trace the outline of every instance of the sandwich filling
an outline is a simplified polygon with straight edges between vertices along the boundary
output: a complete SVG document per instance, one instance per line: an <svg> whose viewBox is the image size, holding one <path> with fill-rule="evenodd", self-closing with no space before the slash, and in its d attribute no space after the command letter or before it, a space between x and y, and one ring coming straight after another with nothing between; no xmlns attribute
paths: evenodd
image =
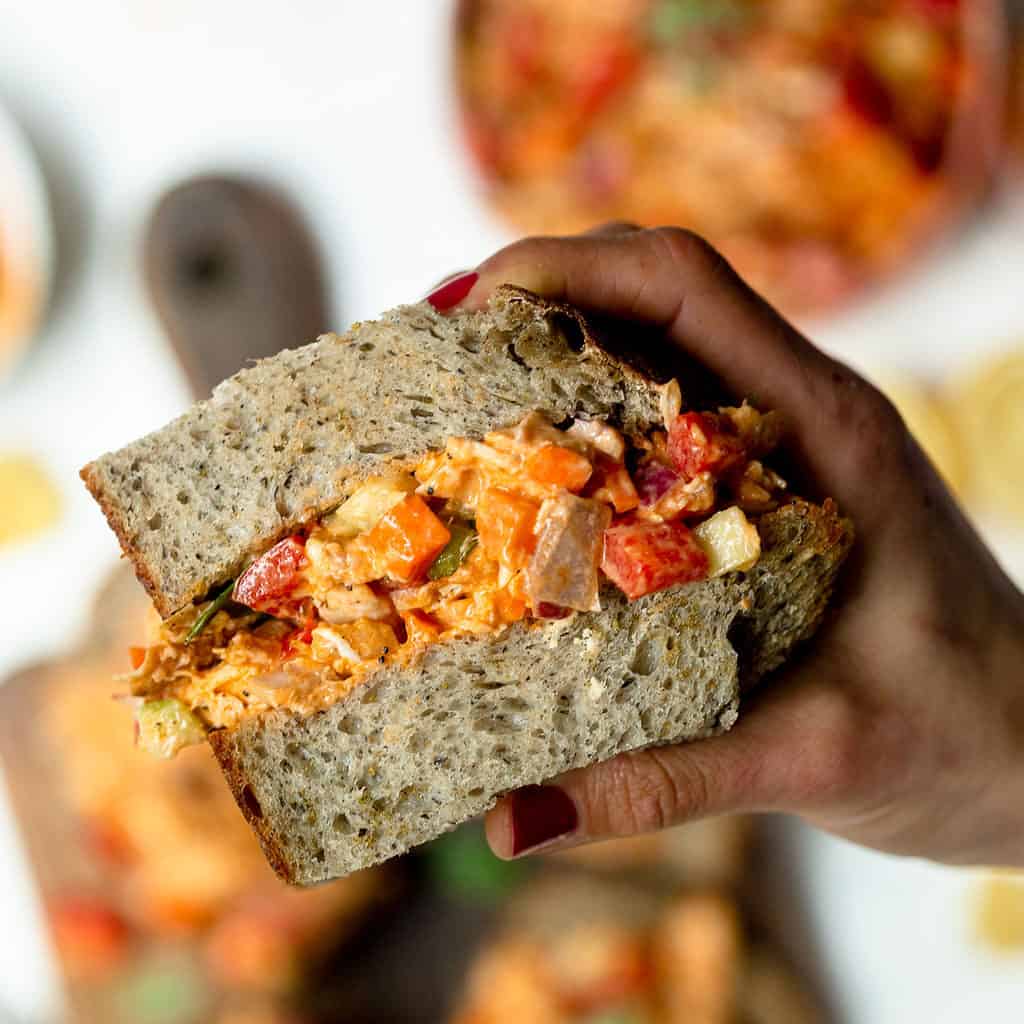
<svg viewBox="0 0 1024 1024"><path fill-rule="evenodd" d="M361 483L341 506L276 543L206 601L154 625L150 646L133 648L131 681L141 745L166 756L215 728L233 726L246 713L278 707L308 714L334 703L382 665L403 663L429 645L461 637L494 635L523 620L534 625L600 609L602 589L616 587L632 600L666 588L754 567L761 552L754 518L786 501L786 483L761 461L780 439L778 418L745 404L712 412L681 412L679 387L673 381L663 389L663 426L629 439L607 421L579 419L556 426L538 412L478 440L456 437L411 465L406 462Z"/></svg>

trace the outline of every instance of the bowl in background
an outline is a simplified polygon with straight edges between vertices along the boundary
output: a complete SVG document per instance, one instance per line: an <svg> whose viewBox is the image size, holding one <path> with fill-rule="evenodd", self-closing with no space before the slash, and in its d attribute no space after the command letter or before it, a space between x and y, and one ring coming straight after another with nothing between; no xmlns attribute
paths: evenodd
<svg viewBox="0 0 1024 1024"><path fill-rule="evenodd" d="M42 323L51 286L54 261L54 239L46 188L43 176L27 138L13 118L4 108L0 106L0 380L8 376L27 349Z"/></svg>
<svg viewBox="0 0 1024 1024"><path fill-rule="evenodd" d="M916 259L929 241L958 220L985 192L999 163L1006 89L1006 13L1000 0L635 0L590 4L575 0L464 0L457 6L455 72L464 136L493 208L516 229L532 233L572 233L605 221L684 225L712 240L755 286L790 314L831 309Z"/></svg>

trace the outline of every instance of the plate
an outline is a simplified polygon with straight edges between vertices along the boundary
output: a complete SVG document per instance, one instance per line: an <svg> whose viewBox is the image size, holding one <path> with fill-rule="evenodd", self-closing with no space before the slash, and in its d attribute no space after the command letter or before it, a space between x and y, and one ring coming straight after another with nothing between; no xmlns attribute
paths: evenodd
<svg viewBox="0 0 1024 1024"><path fill-rule="evenodd" d="M55 244L45 181L34 153L25 135L10 113L0 106L0 380L9 375L29 347L43 319L53 278Z"/></svg>
<svg viewBox="0 0 1024 1024"><path fill-rule="evenodd" d="M488 200L502 218L528 233L572 233L606 221L683 225L712 241L751 284L790 315L832 309L917 259L933 237L959 220L982 195L997 166L1005 80L1005 23L999 0L891 0L870 4L849 0L616 0L596 6L569 0L463 0L456 19L456 76L465 140L483 181Z"/></svg>

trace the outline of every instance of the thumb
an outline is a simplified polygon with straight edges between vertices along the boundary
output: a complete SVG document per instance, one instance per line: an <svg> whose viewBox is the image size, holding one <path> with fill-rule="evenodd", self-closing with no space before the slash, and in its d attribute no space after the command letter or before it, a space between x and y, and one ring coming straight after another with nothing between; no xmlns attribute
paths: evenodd
<svg viewBox="0 0 1024 1024"><path fill-rule="evenodd" d="M695 742L625 753L603 763L570 772L546 785L525 787L505 796L487 816L486 833L493 852L507 859L537 850L560 849L592 841L652 831L723 813L779 810L800 811L832 803L856 779L860 763L856 706L837 688L790 680L753 701L738 725L728 734Z"/></svg>

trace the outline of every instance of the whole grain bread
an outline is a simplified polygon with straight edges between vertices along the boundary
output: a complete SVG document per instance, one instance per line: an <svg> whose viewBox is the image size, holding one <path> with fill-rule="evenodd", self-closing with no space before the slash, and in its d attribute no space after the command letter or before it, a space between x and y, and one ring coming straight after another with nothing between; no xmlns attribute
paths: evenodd
<svg viewBox="0 0 1024 1024"><path fill-rule="evenodd" d="M796 502L760 519L763 555L753 571L675 588L630 602L611 586L602 593L602 611L542 626L521 623L499 637L458 640L429 648L414 666L385 668L328 710L305 716L278 710L251 717L232 730L213 732L209 738L242 810L259 835L269 860L284 878L303 885L320 882L397 855L489 809L502 793L637 748L710 736L729 728L736 719L740 689L761 677L816 628L852 535L830 502L823 507Z"/></svg>
<svg viewBox="0 0 1024 1024"><path fill-rule="evenodd" d="M238 801L280 875L304 885L339 876L405 851L488 809L504 791L636 748L714 735L735 722L740 691L778 665L818 625L852 534L833 506L794 502L758 520L764 554L753 571L655 593L632 603L611 585L602 594L602 611L548 624L520 624L495 637L458 640L430 647L409 665L385 665L331 709L307 715L279 710L253 715L234 728L211 733L211 743ZM376 321L259 363L218 386L212 397L163 429L85 467L83 475L162 615L206 594L280 537L339 503L358 482L396 460L411 462L452 435L478 437L538 409L555 422L577 415L606 418L634 436L661 422L662 385L598 339L580 314L516 289L502 288L486 313L443 317L424 304L400 308Z"/></svg>
<svg viewBox="0 0 1024 1024"><path fill-rule="evenodd" d="M532 409L542 411L556 422L578 414L612 418L631 434L658 420L659 384L605 350L580 314L515 288L501 288L485 313L444 317L425 303L398 308L374 322L356 324L345 336L325 335L314 343L257 363L217 386L212 396L163 428L85 466L81 473L160 613L166 617L238 574L245 563L280 537L341 502L359 481L397 459L414 461L452 436L478 437L496 427L514 424Z"/></svg>

